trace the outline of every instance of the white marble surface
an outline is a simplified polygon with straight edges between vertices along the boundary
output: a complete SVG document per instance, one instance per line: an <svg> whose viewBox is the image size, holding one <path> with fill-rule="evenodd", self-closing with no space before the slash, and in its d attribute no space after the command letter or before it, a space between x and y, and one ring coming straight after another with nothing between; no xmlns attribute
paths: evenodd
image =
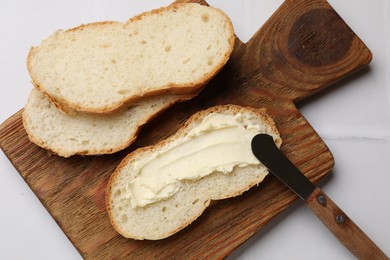
<svg viewBox="0 0 390 260"><path fill-rule="evenodd" d="M333 7L373 52L373 60L369 68L299 105L301 111L328 145L334 156L336 162L332 175L321 187L386 253L390 255L390 86L390 0L329 0ZM0 5L0 31L2 35L0 42L0 123L23 107L32 86L25 65L26 56L31 45L36 45L54 31L60 28L69 28L85 23L101 20L124 20L140 12L170 3L170 1L96 0L1 0ZM80 255L5 156L0 151L0 259L81 259ZM302 202L298 201L232 254L228 259L350 259L354 258L325 228ZM230 0L209 0L212 5L220 7L231 16L237 35L246 42L282 1L268 0Z"/></svg>

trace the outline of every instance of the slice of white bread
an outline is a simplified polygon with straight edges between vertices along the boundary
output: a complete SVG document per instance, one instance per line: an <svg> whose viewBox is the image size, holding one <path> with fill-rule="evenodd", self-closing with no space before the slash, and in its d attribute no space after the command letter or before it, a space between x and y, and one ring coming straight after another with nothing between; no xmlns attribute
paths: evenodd
<svg viewBox="0 0 390 260"><path fill-rule="evenodd" d="M229 18L219 9L193 3L175 4L141 14L132 18L125 23L109 21L88 24L64 31L58 31L45 40L38 47L32 47L28 56L27 66L34 85L49 97L54 103L65 111L69 109L87 112L104 113L111 112L126 104L140 99L145 96L157 95L167 93L183 94L197 92L223 67L228 60L233 49L234 39L233 27Z"/></svg>
<svg viewBox="0 0 390 260"><path fill-rule="evenodd" d="M193 96L177 95L171 95L171 94L148 98L135 103L130 106L109 114L99 114L76 112L69 114L63 112L50 102L46 96L36 89L33 89L24 108L22 115L24 127L31 141L41 147L50 150L56 154L63 157L68 157L76 154L83 155L94 155L114 153L127 147L135 140L141 126L150 120L156 115L176 102L190 98Z"/></svg>
<svg viewBox="0 0 390 260"><path fill-rule="evenodd" d="M152 203L142 207L132 207L132 195L129 189L131 181L137 178L138 173L133 170L139 162L145 158L154 158L153 156L169 149L188 134L194 128L208 115L212 113L221 113L225 115L235 115L239 113L252 123L260 125L261 132L266 133L274 137L275 142L279 148L281 144L281 138L271 117L266 113L265 109L256 109L230 105L223 105L210 108L193 115L179 131L169 138L155 145L138 149L125 157L110 178L107 189L106 198L107 211L113 226L120 234L127 238L155 240L165 238L179 231L191 223L202 214L211 201L237 196L261 182L269 172L262 164L236 167L229 173L216 172L196 180L181 180L181 189L172 196L166 199ZM223 153L230 153L228 149ZM164 175L159 178L164 179Z"/></svg>

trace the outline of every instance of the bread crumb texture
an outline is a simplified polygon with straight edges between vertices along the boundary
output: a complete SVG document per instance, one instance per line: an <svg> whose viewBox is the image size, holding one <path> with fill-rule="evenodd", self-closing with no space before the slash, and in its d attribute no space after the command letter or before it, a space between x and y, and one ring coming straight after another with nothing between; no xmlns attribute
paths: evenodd
<svg viewBox="0 0 390 260"><path fill-rule="evenodd" d="M99 114L79 112L74 112L71 114L67 114L58 109L46 96L36 89L33 89L25 106L23 112L23 123L31 141L44 148L48 149L61 156L68 157L75 154L88 155L92 155L112 153L125 148L133 142L141 126L147 122L156 114L180 99L182 97L175 95L164 95L157 98L150 98L133 104L119 111L109 114Z"/></svg>
<svg viewBox="0 0 390 260"><path fill-rule="evenodd" d="M148 12L135 17L125 23L115 22L102 22L83 25L69 30L56 32L38 46L31 49L28 59L28 69L35 85L58 103L80 111L99 112L103 113L115 110L131 100L139 99L144 96L158 94L169 91L177 93L189 93L197 90L220 70L227 61L233 49L234 39L233 27L228 17L218 9L197 4L188 3L173 5Z"/></svg>

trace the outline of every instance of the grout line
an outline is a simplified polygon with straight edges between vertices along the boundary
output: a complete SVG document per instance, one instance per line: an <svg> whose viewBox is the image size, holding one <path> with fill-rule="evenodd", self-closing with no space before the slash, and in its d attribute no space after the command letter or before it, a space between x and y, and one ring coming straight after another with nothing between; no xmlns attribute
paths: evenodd
<svg viewBox="0 0 390 260"><path fill-rule="evenodd" d="M387 90L387 98L388 102L389 112L390 114L390 1L386 0L382 0L383 6L384 23L385 43L385 78L386 82L385 83Z"/></svg>
<svg viewBox="0 0 390 260"><path fill-rule="evenodd" d="M367 141L380 142L387 141L385 142L390 142L390 136L383 136L375 135L367 136L369 135L364 136L350 135L332 135L322 134L319 136L325 140L331 140L350 141Z"/></svg>

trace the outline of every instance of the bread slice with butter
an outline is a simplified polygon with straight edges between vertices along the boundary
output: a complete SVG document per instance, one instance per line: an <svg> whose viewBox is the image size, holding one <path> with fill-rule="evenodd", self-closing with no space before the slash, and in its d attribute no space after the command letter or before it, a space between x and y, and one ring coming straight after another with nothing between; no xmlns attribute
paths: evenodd
<svg viewBox="0 0 390 260"><path fill-rule="evenodd" d="M233 49L235 39L232 24L228 16L218 9L194 3L181 3L150 11L131 18L125 23L108 21L88 24L64 31L57 31L38 46L31 48L28 57L27 66L34 85L44 93L60 108L65 111L74 110L98 113L108 113L148 96L167 94L191 94L200 90L227 62Z"/></svg>
<svg viewBox="0 0 390 260"><path fill-rule="evenodd" d="M274 122L264 109L249 108L232 105L224 105L210 108L193 115L177 133L155 145L138 149L125 157L110 178L108 185L106 197L107 210L113 227L126 238L155 240L165 238L179 231L199 217L209 204L211 200L218 200L240 195L245 191L261 182L268 173L267 169L253 156L251 149L251 140L257 133L265 133L273 136L276 144L280 147L281 139Z"/></svg>
<svg viewBox="0 0 390 260"><path fill-rule="evenodd" d="M169 107L176 102L192 98L192 95L164 95L157 97L146 98L118 111L108 114L98 114L78 112L74 112L70 114L65 113L52 104L46 96L36 89L33 89L25 106L22 114L23 124L30 140L39 146L49 150L62 157L69 157L76 154L83 155L94 155L114 153L127 147L134 141L141 127L159 113Z"/></svg>

